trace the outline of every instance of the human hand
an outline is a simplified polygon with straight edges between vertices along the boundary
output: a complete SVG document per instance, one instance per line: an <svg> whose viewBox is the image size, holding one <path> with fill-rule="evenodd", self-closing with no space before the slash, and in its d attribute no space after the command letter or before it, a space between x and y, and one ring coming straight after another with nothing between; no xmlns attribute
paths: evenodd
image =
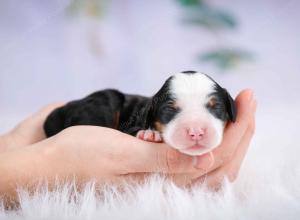
<svg viewBox="0 0 300 220"><path fill-rule="evenodd" d="M163 173L167 175L178 174L188 172L195 172L196 170L193 166L193 158L183 154L163 143L158 144L144 141L113 129L95 126L74 126L66 129L54 136L26 147L21 147L15 150L7 151L0 155L0 171L2 178L0 178L0 196L4 196L9 201L16 201L18 198L16 189L19 187L32 191L36 190L36 186L40 184L43 179L51 190L58 183L62 183L72 181L75 179L78 187L87 182L94 179L98 185L110 183L116 185L123 186L124 181L143 181L145 176L151 173Z"/></svg>
<svg viewBox="0 0 300 220"><path fill-rule="evenodd" d="M201 182L205 181L208 186L213 189L218 189L223 181L224 177L226 177L232 182L236 179L250 143L255 131L255 115L257 103L251 90L244 90L237 96L236 100L238 116L235 123L229 123L225 130L223 140L220 146L212 151L212 155L208 153L197 158L196 167L203 171L194 173L190 178L193 179L191 183Z"/></svg>
<svg viewBox="0 0 300 220"><path fill-rule="evenodd" d="M31 145L42 140L46 138L43 127L46 118L54 109L60 107L65 103L59 102L61 103L56 103L48 105L21 122L13 129L9 132L5 134L0 136L0 151L5 152L3 151L14 149L18 147Z"/></svg>
<svg viewBox="0 0 300 220"><path fill-rule="evenodd" d="M163 143L154 143L141 140L113 129L95 126L76 126L67 128L58 134L45 141L52 143L45 146L43 155L48 155L49 163L55 165L51 168L56 171L55 175L57 175L67 179L71 176L75 176L81 182L85 182L93 179L99 182L106 182L118 183L126 179L130 179L136 181L143 181L145 176L151 173L162 173L171 176L178 174L178 178L183 173L190 172L196 172L197 170L194 166L193 157L183 154Z"/></svg>

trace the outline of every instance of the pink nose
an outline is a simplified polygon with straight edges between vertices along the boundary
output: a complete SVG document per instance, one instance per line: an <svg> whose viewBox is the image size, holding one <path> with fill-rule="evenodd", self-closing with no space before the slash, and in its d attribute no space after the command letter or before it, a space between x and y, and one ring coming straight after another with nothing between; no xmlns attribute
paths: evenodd
<svg viewBox="0 0 300 220"><path fill-rule="evenodd" d="M187 131L187 133L190 139L194 141L199 140L201 140L203 137L205 133L204 129L198 128L188 128Z"/></svg>

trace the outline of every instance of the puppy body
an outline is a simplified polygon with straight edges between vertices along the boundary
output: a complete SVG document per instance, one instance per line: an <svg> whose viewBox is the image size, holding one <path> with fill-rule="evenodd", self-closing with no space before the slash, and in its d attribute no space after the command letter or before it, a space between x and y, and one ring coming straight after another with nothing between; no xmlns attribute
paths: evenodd
<svg viewBox="0 0 300 220"><path fill-rule="evenodd" d="M151 104L151 98L142 96L125 94L113 89L108 89L96 92L80 100L73 101L66 104L66 105L55 110L49 115L44 125L44 129L48 137L55 135L67 127L79 125L89 125L100 126L117 129L122 132L135 136L138 131L145 129L149 126L145 120Z"/></svg>
<svg viewBox="0 0 300 220"><path fill-rule="evenodd" d="M171 146L186 154L193 155L199 155L207 152L219 145L222 139L224 127L227 121L235 121L236 113L235 103L229 94L213 80L207 75L192 71L181 72L168 78L160 90L152 97L125 94L115 90L109 89L96 92L80 100L73 101L58 109L51 113L47 119L44 126L45 132L48 137L56 134L67 127L79 125L91 125L109 127L145 140L157 142L163 140Z"/></svg>

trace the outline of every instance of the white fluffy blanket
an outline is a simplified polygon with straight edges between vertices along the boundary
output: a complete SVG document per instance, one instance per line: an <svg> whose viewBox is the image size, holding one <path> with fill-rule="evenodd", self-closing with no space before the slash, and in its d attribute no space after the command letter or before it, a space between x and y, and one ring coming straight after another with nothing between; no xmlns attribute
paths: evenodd
<svg viewBox="0 0 300 220"><path fill-rule="evenodd" d="M55 192L41 191L30 197L25 191L20 193L21 206L19 210L7 211L0 207L0 220L26 219L30 220L39 219L73 219L132 219L168 219L172 220L181 219L252 219L300 219L300 150L297 140L299 135L296 128L295 121L276 118L277 127L274 122L270 127L269 122L275 121L272 116L260 119L266 123L258 124L258 130L237 181L233 184L225 182L223 191L216 193L208 192L203 188L194 188L190 191L178 188L172 184L154 176L143 186L128 189L126 193L121 194L112 188L107 188L101 197L96 197L93 185L88 185L84 191L76 195L76 199L70 199L70 186L64 186Z"/></svg>

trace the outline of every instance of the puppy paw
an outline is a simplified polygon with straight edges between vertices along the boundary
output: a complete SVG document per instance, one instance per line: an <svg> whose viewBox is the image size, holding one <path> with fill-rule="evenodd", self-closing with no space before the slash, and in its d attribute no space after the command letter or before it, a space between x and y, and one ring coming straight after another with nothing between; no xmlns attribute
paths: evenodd
<svg viewBox="0 0 300 220"><path fill-rule="evenodd" d="M138 131L137 135L135 136L138 138L142 140L152 142L156 142L158 143L163 141L161 134L157 131L148 129L149 130L142 130Z"/></svg>

